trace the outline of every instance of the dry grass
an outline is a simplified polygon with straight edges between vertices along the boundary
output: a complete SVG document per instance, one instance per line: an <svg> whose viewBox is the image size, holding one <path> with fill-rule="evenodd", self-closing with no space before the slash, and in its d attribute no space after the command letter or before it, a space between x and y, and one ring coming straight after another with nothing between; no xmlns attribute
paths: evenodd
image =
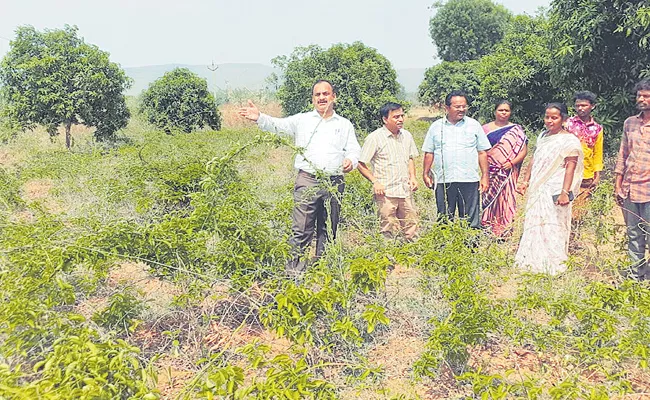
<svg viewBox="0 0 650 400"><path fill-rule="evenodd" d="M238 114L239 108L246 105L243 103L227 103L220 106L219 109L222 119L222 127L229 129L239 129L254 126L254 123L245 119ZM280 104L276 102L270 102L272 103L256 104L260 111L266 114L276 117L282 117L282 108Z"/></svg>
<svg viewBox="0 0 650 400"><path fill-rule="evenodd" d="M34 179L23 184L21 188L21 193L22 197L28 204L37 203L43 206L45 210L53 214L59 214L65 211L65 205L54 197L51 192L55 185L53 181L49 179Z"/></svg>
<svg viewBox="0 0 650 400"><path fill-rule="evenodd" d="M410 108L406 116L410 119L417 120L422 120L429 121L437 119L444 115L444 109L436 106L429 107L425 106L416 106L411 108Z"/></svg>

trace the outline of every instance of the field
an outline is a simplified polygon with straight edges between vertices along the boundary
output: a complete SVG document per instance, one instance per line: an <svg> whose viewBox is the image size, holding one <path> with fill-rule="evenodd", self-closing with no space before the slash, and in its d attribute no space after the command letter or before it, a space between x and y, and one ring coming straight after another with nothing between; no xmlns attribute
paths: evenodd
<svg viewBox="0 0 650 400"><path fill-rule="evenodd" d="M523 273L512 266L519 233L503 242L459 224L437 224L432 193L421 187L416 196L423 230L417 242L387 241L380 237L369 185L356 171L347 176L340 237L301 279L289 279L282 273L289 248L293 148L289 141L263 133L234 115L237 104L223 106L224 130L171 135L156 130L134 116L116 143L94 143L90 132L75 126L73 150L66 150L61 136L52 139L42 130L15 132L5 129L0 154L0 399L142 398L146 399L243 398L270 399L326 398L357 399L543 398L563 399L650 398L650 286L624 278L625 252L623 220L613 201L611 177L607 177L574 224L569 271L557 277ZM417 119L428 115L430 110L414 109L406 124L420 145L429 123ZM279 107L269 103L260 107L277 116Z"/></svg>

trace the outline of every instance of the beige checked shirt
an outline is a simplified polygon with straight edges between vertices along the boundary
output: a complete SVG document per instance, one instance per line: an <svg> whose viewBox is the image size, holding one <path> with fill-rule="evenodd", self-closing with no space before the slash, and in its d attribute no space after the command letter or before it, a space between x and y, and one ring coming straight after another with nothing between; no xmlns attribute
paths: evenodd
<svg viewBox="0 0 650 400"><path fill-rule="evenodd" d="M386 197L406 198L411 195L411 191L408 185L409 175L408 166L409 160L418 156L418 151L416 145L410 132L404 129L401 130L397 136L393 135L384 125L367 136L361 151L360 161L372 168L374 176L378 182L385 186Z"/></svg>
<svg viewBox="0 0 650 400"><path fill-rule="evenodd" d="M634 203L641 203L650 202L650 123L643 124L642 113L625 119L624 129L617 161L614 173L622 175L623 179L622 188L623 193Z"/></svg>

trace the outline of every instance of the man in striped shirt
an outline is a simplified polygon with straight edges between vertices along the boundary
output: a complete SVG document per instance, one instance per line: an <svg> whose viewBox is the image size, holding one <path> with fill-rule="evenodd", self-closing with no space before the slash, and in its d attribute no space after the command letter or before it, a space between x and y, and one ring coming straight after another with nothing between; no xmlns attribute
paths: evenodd
<svg viewBox="0 0 650 400"><path fill-rule="evenodd" d="M636 106L639 114L629 117L624 123L624 129L615 170L615 191L617 203L622 206L624 216L627 227L628 245L628 251L633 263L633 277L639 280L650 280L650 269L645 257L647 244L647 237L650 227L650 80L642 80L636 86Z"/></svg>
<svg viewBox="0 0 650 400"><path fill-rule="evenodd" d="M359 172L373 184L374 199L377 205L380 219L380 230L383 235L390 238L402 232L407 240L412 240L417 232L417 213L414 203L412 193L419 187L416 178L414 159L418 154L417 148L412 136L407 130L403 129L404 119L404 112L400 103L388 102L381 107L380 114L383 123L382 127L369 134L364 143L362 148L358 166Z"/></svg>

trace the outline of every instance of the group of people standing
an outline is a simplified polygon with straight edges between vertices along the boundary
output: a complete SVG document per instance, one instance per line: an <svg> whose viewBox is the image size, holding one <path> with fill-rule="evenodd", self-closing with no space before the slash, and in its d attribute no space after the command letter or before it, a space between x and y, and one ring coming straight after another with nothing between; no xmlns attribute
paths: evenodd
<svg viewBox="0 0 650 400"><path fill-rule="evenodd" d="M431 124L423 143L423 179L425 186L434 190L438 214L442 218L465 218L473 228L483 227L499 237L509 235L515 217L517 194L528 193L523 233L515 259L517 265L530 271L556 274L565 271L571 225L571 202L578 197L585 198L598 183L603 166L603 129L590 115L596 104L596 96L590 92L577 92L574 99L576 115L570 118L565 103L551 103L546 106L544 117L546 130L538 136L535 152L520 180L521 167L528 151L528 139L521 125L511 123L512 104L505 100L497 102L494 110L495 120L484 125L467 116L468 100L464 91L452 91L445 99L446 115ZM298 172L295 185L291 243L294 255L286 267L290 273L301 273L306 265L305 251L317 233L316 257L322 256L328 237L336 235L344 183L343 174L356 169L371 182L380 220L381 233L388 237L403 234L406 240L414 240L418 231L418 217L412 194L418 189L415 162L418 152L413 136L403 127L405 114L401 104L391 102L384 104L379 111L383 126L369 134L362 147L358 144L353 125L334 111L336 96L334 85L321 79L312 86L313 111L282 118L274 118L260 112L252 102L239 110L240 115L256 122L262 130L291 135L302 152L296 156L294 165ZM637 84L637 107L642 113L627 120L615 173L617 200L623 205L630 242L630 254L636 263L637 279L650 278L645 261L645 234L650 216L650 80Z"/></svg>

